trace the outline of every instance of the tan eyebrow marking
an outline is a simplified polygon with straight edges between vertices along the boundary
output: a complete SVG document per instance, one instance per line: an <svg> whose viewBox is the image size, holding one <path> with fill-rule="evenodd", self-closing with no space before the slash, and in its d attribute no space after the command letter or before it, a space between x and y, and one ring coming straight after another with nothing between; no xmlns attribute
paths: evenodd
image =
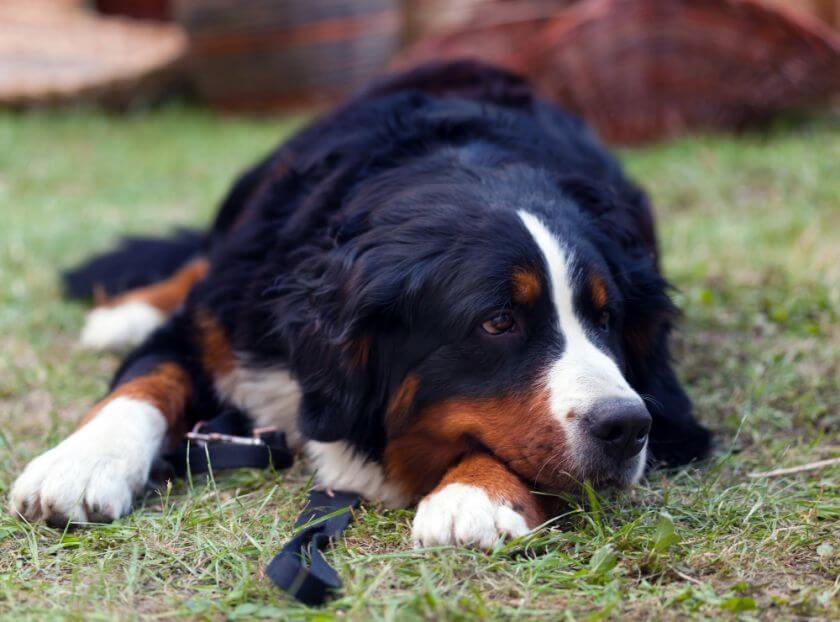
<svg viewBox="0 0 840 622"><path fill-rule="evenodd" d="M591 272L589 280L593 302L598 309L605 307L608 299L606 286L601 276L595 272Z"/></svg>
<svg viewBox="0 0 840 622"><path fill-rule="evenodd" d="M514 271L512 278L513 288L513 297L514 301L520 304L531 306L535 303L541 291L542 287L539 276L532 269L518 268Z"/></svg>

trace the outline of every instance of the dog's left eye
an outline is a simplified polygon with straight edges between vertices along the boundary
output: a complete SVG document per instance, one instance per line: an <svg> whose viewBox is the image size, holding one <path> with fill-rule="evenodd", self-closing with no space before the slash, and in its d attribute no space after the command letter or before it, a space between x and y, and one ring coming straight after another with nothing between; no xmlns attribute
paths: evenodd
<svg viewBox="0 0 840 622"><path fill-rule="evenodd" d="M610 327L611 317L610 312L605 310L600 312L597 323L599 329L605 332L609 331Z"/></svg>
<svg viewBox="0 0 840 622"><path fill-rule="evenodd" d="M498 313L483 323L482 328L485 332L491 335L498 335L509 332L515 329L516 325L513 315L509 312L504 311Z"/></svg>

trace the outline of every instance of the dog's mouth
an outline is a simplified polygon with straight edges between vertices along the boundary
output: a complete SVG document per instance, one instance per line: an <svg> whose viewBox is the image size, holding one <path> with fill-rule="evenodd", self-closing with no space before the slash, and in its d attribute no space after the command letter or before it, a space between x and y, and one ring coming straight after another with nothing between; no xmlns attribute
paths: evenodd
<svg viewBox="0 0 840 622"><path fill-rule="evenodd" d="M625 459L619 460L592 452L587 453L580 470L585 480L589 482L594 488L607 488L628 489L638 482L645 470L647 454L646 448L636 455Z"/></svg>
<svg viewBox="0 0 840 622"><path fill-rule="evenodd" d="M520 450L517 455L511 456L511 452L495 450L481 443L475 439L471 439L473 446L493 456L519 478L523 483L536 490L551 493L565 493L578 491L588 483L595 489L613 489L626 490L632 487L639 479L644 471L646 456L646 451L624 460L619 461L599 455L595 452L584 452L582 457L561 453L549 453L541 456L539 451Z"/></svg>

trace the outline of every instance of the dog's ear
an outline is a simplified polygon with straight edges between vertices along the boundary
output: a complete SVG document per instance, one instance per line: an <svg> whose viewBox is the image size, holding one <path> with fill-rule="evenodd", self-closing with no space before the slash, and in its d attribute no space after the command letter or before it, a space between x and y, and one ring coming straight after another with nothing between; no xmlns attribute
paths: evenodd
<svg viewBox="0 0 840 622"><path fill-rule="evenodd" d="M290 335L293 361L303 393L299 423L302 432L311 439L326 442L351 438L362 443L374 441L382 431L381 420L391 392L406 371L408 355L405 345L411 315L417 308L417 296L430 275L432 260L419 257L413 261L408 239L401 238L399 228L378 228L375 234L369 230L347 231L354 223L347 223L333 239L337 246L330 251L319 255L320 265L310 265L307 278L300 280L298 302L305 318L294 335Z"/></svg>
<svg viewBox="0 0 840 622"><path fill-rule="evenodd" d="M626 373L631 386L642 396L653 419L649 446L654 458L670 466L680 465L706 456L710 448L712 434L695 420L692 413L692 405L673 370L669 346L669 337L674 319L679 314L667 294L668 285L655 268L649 257L637 256L636 261L626 263L619 279L625 302L625 319L622 334Z"/></svg>

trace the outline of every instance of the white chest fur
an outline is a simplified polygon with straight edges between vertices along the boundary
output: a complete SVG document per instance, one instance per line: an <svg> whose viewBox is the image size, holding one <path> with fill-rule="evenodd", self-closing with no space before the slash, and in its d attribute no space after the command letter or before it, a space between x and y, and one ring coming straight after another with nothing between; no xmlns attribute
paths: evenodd
<svg viewBox="0 0 840 622"><path fill-rule="evenodd" d="M297 416L301 395L299 384L293 379L288 371L284 369L237 366L233 371L216 380L216 389L220 396L248 414L258 427L275 427L286 434L287 441L292 449L299 449L303 440L297 426Z"/></svg>

